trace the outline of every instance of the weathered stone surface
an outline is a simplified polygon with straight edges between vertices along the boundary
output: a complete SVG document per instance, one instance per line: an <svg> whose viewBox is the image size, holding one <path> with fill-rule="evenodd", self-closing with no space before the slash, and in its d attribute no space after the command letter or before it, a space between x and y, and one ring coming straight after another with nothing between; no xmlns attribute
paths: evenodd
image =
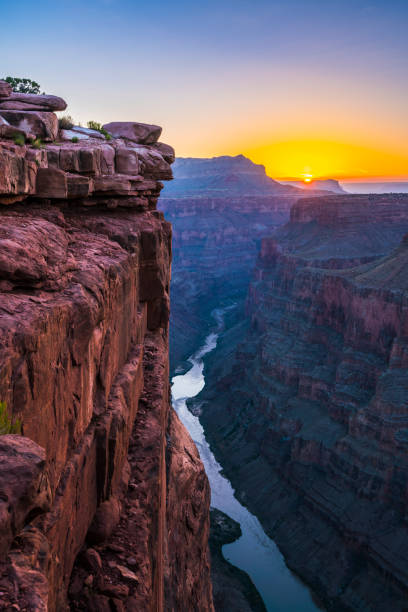
<svg viewBox="0 0 408 612"><path fill-rule="evenodd" d="M0 435L0 561L3 561L5 556L14 537L21 530L28 515L34 512L43 512L50 509L51 493L47 475L44 449L31 440L18 435Z"/></svg>
<svg viewBox="0 0 408 612"><path fill-rule="evenodd" d="M39 168L37 173L36 188L36 195L40 197L60 199L66 199L68 194L67 180L67 176L65 172L57 168L51 166L46 168Z"/></svg>
<svg viewBox="0 0 408 612"><path fill-rule="evenodd" d="M119 173L131 175L138 175L140 170L139 162L137 153L134 149L126 147L120 147L116 149L115 165L116 163L116 171Z"/></svg>
<svg viewBox="0 0 408 612"><path fill-rule="evenodd" d="M60 130L60 135L63 140L72 140L72 138L77 138L80 140L96 139L99 140L106 140L105 136L99 132L99 131L79 126L74 126L68 130Z"/></svg>
<svg viewBox="0 0 408 612"><path fill-rule="evenodd" d="M26 158L26 154L27 150L25 146L21 147L10 143L2 143L0 147L0 199L5 198L7 203L7 198L14 195L24 197L30 194L34 194L36 186L36 177L38 169L36 163Z"/></svg>
<svg viewBox="0 0 408 612"><path fill-rule="evenodd" d="M2 80L0 80L0 100L9 96L12 94L12 88L10 84L6 81Z"/></svg>
<svg viewBox="0 0 408 612"><path fill-rule="evenodd" d="M0 115L8 121L12 125L45 141L53 141L57 138L58 132L58 117L53 113L48 112L32 111L4 110L0 110Z"/></svg>
<svg viewBox="0 0 408 612"><path fill-rule="evenodd" d="M115 166L117 150L123 149L123 142L103 143L90 137L86 142L49 145L44 149L0 143L0 167L7 171L2 187L2 194L33 195L21 204L0 209L0 396L13 416L21 418L25 440L32 439L46 450L42 468L47 477L50 508L38 504L20 521L14 529L5 524L4 558L0 565L0 590L6 605L51 612L64 609L72 567L87 538L96 542L94 554L88 551L77 560L87 566L74 572L70 590L73 609L165 609L165 577L171 573L167 560L168 531L185 532L189 542L180 550L185 566L174 576L176 609L187 609L191 600L201 609L213 611L207 549L209 488L197 453L187 478L172 461L166 470L166 435L169 413L168 336L171 229L155 206L162 184L145 174L119 174ZM112 546L118 540L129 559L117 558L113 548L104 548L107 537ZM121 163L130 165L140 158L133 150ZM187 535L186 518L194 525L195 539ZM177 496L168 493L168 478L179 491ZM183 582L191 584L185 597L178 586ZM182 511L173 506L184 493ZM178 444L179 462L187 439ZM171 441L177 446L176 436L186 434L178 430ZM165 162L158 152L153 152L160 164Z"/></svg>
<svg viewBox="0 0 408 612"><path fill-rule="evenodd" d="M7 139L13 139L19 135L23 136L24 140L26 140L32 136L34 136L20 129L13 126L7 121L2 117L0 115L0 139L4 138Z"/></svg>
<svg viewBox="0 0 408 612"><path fill-rule="evenodd" d="M187 431L181 423L176 413L172 410L168 434L170 442L168 464L169 474L167 508L167 527L168 531L167 556L168 570L166 574L165 594L166 610L196 610L209 611L213 610L209 552L208 548L209 528L208 522L202 523L201 512L209 514L210 492L209 483L197 450ZM197 572L186 573L179 569L191 566L197 568ZM188 530L182 527L188 525Z"/></svg>
<svg viewBox="0 0 408 612"><path fill-rule="evenodd" d="M408 311L408 254L406 238L394 251L395 244L408 229L408 196L396 195L336 198L320 198L301 200L292 208L290 224L277 230L274 238L264 239L250 288L247 304L248 322L227 331L229 344L220 341L217 358L207 364L207 378L217 377L217 384L205 388L201 418L234 487L279 545L289 565L323 597L329 609L374 610L403 609L408 593L408 570L406 514L406 435L408 372L406 367ZM231 339L237 344L231 360Z"/></svg>
<svg viewBox="0 0 408 612"><path fill-rule="evenodd" d="M175 152L174 148L167 144L160 142L156 142L153 146L153 148L157 150L163 157L166 162L170 164L174 163L176 158L175 156Z"/></svg>
<svg viewBox="0 0 408 612"><path fill-rule="evenodd" d="M60 97L49 95L41 95L20 93L12 92L6 99L2 99L0 94L0 110L29 110L50 112L61 111L65 110L67 106L66 102Z"/></svg>
<svg viewBox="0 0 408 612"><path fill-rule="evenodd" d="M104 129L115 138L124 138L133 141L137 143L149 145L157 142L161 134L162 128L158 126L141 123L127 122L113 122L103 125Z"/></svg>

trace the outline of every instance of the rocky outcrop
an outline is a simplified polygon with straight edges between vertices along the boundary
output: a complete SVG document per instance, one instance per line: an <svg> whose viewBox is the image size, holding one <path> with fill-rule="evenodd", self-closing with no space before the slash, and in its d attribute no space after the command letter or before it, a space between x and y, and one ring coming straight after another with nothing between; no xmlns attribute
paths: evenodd
<svg viewBox="0 0 408 612"><path fill-rule="evenodd" d="M200 610L213 610L206 536L209 529L209 490L203 467L184 428L174 426L169 400L168 365L168 336L171 226L156 209L162 178L171 178L171 168L154 146L118 138L106 141L90 137L78 143L62 141L39 147L0 140L0 397L12 417L22 421L22 434L0 438L0 530L3 538L0 553L1 609L48 610L80 609L95 610L168 610L189 609L185 602L194 601ZM121 541L132 554L115 560ZM183 558L177 576L169 563L176 556ZM179 584L190 585L181 592Z"/></svg>
<svg viewBox="0 0 408 612"><path fill-rule="evenodd" d="M329 610L404 610L408 594L408 570L406 512L408 486L406 457L407 375L408 251L406 237L396 248L396 243L408 229L408 196L397 195L370 197L351 196L302 200L292 208L290 223L277 231L274 238L264 240L249 292L247 307L250 330L242 336L233 358L225 359L227 348L221 343L212 363L207 363L207 380L218 382L204 391L201 419L226 471L243 502L258 515L269 534L277 541L289 565L323 598Z"/></svg>

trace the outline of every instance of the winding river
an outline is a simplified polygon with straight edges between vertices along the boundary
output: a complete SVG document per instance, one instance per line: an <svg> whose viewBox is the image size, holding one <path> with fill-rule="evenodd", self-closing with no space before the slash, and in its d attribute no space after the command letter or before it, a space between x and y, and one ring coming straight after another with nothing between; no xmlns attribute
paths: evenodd
<svg viewBox="0 0 408 612"><path fill-rule="evenodd" d="M212 314L217 323L216 331L208 335L202 347L188 360L192 366L184 375L177 375L172 378L172 392L173 406L196 444L208 476L211 488L211 504L241 524L242 535L236 542L223 546L223 553L226 559L249 574L262 597L268 612L314 612L320 609L313 600L309 590L287 567L283 557L276 545L265 533L258 519L253 515L236 499L234 491L230 483L221 473L222 467L216 460L206 440L204 430L199 421L187 408L187 400L196 396L205 386L203 357L215 349L219 334L222 329L225 310L218 309Z"/></svg>

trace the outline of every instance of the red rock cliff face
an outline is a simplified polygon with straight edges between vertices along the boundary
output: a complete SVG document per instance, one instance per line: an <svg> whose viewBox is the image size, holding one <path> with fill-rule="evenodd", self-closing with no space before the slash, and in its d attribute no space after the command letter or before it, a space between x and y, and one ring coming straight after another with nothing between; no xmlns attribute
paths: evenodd
<svg viewBox="0 0 408 612"><path fill-rule="evenodd" d="M161 128L137 124L110 124L113 139L106 141L88 130L76 144L67 140L38 149L0 139L0 205L0 250L0 397L13 417L22 420L22 435L0 436L0 607L7 610L14 604L25 610L103 609L134 610L213 610L207 546L209 523L209 489L204 470L191 440L169 407L168 338L171 226L155 208L163 178L171 178L172 148L156 142ZM28 136L11 113L1 134L9 136L14 128ZM44 114L54 115L43 100ZM43 128L35 119L30 130ZM7 109L14 103L9 95Z"/></svg>
<svg viewBox="0 0 408 612"><path fill-rule="evenodd" d="M233 364L211 391L207 391L208 407L202 407L202 418L223 460L223 464L245 503L260 517L269 533L275 538L291 566L323 597L329 610L404 610L408 595L408 569L406 512L408 499L407 460L407 421L408 253L406 237L394 250L395 240L408 230L408 198L404 195L369 198L328 198L328 210L324 210L324 198L300 202L292 210L291 223L263 243L248 297L249 332L238 347ZM209 378L218 366L213 363ZM355 266L368 256L368 262ZM347 223L335 221L346 217Z"/></svg>

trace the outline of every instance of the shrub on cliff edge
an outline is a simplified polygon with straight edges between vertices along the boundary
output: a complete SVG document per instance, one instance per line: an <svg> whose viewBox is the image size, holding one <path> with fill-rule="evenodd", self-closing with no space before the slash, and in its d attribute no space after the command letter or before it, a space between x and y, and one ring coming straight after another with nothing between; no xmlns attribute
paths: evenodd
<svg viewBox="0 0 408 612"><path fill-rule="evenodd" d="M9 417L7 410L6 402L0 402L0 435L13 434L21 434L21 423L19 419L13 420Z"/></svg>
<svg viewBox="0 0 408 612"><path fill-rule="evenodd" d="M36 94L40 94L40 85L36 82L30 79L7 76L5 79L12 87L13 91L19 93Z"/></svg>

